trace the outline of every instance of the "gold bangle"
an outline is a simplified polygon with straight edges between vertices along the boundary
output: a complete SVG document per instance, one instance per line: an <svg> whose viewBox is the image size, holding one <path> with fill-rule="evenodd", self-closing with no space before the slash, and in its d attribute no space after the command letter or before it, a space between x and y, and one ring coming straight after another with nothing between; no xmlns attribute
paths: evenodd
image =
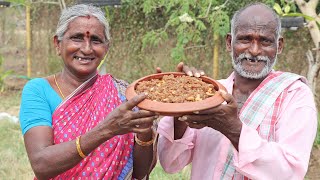
<svg viewBox="0 0 320 180"><path fill-rule="evenodd" d="M135 141L138 145L143 146L149 146L153 144L154 143L155 133L152 133L152 139L151 140L146 142L139 140L136 134L135 135Z"/></svg>
<svg viewBox="0 0 320 180"><path fill-rule="evenodd" d="M78 153L80 157L85 158L86 156L81 149L80 142L80 137L82 136L78 136L76 139L76 146Z"/></svg>

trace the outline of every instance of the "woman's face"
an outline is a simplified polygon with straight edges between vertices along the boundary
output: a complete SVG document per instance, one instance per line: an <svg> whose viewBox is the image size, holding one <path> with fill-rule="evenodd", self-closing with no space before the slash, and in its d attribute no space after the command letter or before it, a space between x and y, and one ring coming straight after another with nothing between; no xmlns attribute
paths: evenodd
<svg viewBox="0 0 320 180"><path fill-rule="evenodd" d="M62 40L59 42L56 36L54 40L58 52L62 58L64 62L66 70L70 71L73 74L78 77L90 76L95 73L97 68L101 61L104 57L107 51L108 47L108 42L106 39L104 32L104 27L98 20L98 19L92 16L88 16L84 17L78 17L73 20L69 24L68 28L64 35Z"/></svg>

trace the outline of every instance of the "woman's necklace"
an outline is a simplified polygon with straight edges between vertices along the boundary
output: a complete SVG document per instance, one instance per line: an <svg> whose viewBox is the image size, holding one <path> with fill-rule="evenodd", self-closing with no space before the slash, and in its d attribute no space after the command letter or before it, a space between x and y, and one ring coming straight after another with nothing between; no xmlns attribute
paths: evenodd
<svg viewBox="0 0 320 180"><path fill-rule="evenodd" d="M54 79L55 83L58 88L59 91L63 99L65 99L65 97L60 88L56 79L56 74L54 74Z"/></svg>

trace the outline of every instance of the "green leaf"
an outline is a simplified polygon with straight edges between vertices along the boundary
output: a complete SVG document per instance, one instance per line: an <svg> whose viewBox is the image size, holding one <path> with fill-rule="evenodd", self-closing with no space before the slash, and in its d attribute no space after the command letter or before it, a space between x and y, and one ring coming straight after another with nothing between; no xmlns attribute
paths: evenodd
<svg viewBox="0 0 320 180"><path fill-rule="evenodd" d="M24 5L25 6L27 2L24 0L5 0L8 2L15 3L20 5Z"/></svg>
<svg viewBox="0 0 320 180"><path fill-rule="evenodd" d="M290 5L287 4L284 8L284 11L286 14L290 12Z"/></svg>
<svg viewBox="0 0 320 180"><path fill-rule="evenodd" d="M202 31L207 29L204 23L200 20L196 20L195 23L196 28L201 31Z"/></svg>
<svg viewBox="0 0 320 180"><path fill-rule="evenodd" d="M281 8L279 4L277 3L275 3L273 7L273 9L278 13L276 14L282 15L283 13Z"/></svg>
<svg viewBox="0 0 320 180"><path fill-rule="evenodd" d="M285 16L290 17L302 17L309 21L312 21L316 19L312 17L301 13L288 13L290 14L285 14L282 16L287 17Z"/></svg>

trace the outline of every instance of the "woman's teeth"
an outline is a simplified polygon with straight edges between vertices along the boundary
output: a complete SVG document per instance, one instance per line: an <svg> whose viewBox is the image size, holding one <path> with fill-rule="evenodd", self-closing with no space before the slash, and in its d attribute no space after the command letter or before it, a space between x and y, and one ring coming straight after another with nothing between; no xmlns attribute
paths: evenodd
<svg viewBox="0 0 320 180"><path fill-rule="evenodd" d="M90 61L94 59L90 58L86 58L76 57L73 59L80 61Z"/></svg>

